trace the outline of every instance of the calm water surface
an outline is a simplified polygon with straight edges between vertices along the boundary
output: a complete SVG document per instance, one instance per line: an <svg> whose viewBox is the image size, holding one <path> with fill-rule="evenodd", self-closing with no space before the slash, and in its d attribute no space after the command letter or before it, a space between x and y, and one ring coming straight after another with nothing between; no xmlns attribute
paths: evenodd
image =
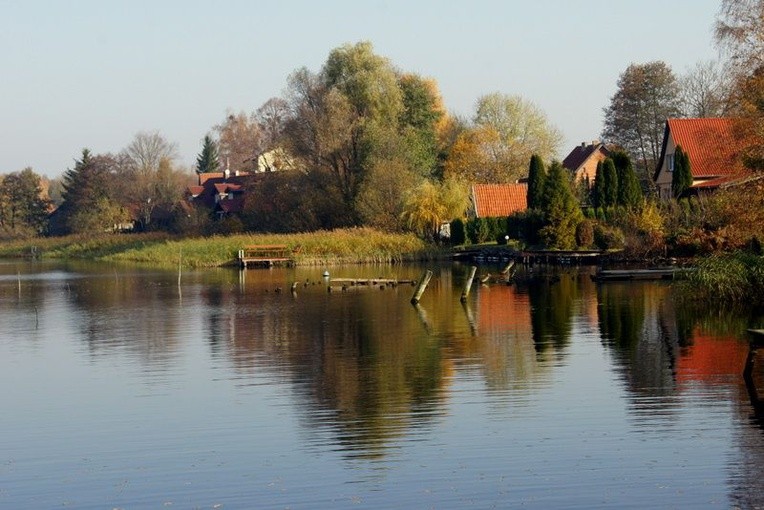
<svg viewBox="0 0 764 510"><path fill-rule="evenodd" d="M692 313L679 305L666 283L593 284L584 272L565 270L528 274L517 285L476 285L465 306L458 301L468 268L460 266L439 267L418 308L409 304L413 288L351 288L346 292L327 292L321 269L211 270L184 273L179 287L177 273L102 265L0 262L0 508L293 508L756 508L764 506L764 431L741 375L748 350L745 328L762 325L761 317ZM331 267L332 277L418 278L425 268L415 266ZM295 295L289 291L292 281L301 282Z"/></svg>

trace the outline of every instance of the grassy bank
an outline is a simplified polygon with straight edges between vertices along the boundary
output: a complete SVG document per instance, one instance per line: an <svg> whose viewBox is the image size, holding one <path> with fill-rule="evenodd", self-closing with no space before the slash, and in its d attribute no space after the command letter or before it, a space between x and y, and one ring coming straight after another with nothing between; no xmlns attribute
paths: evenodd
<svg viewBox="0 0 764 510"><path fill-rule="evenodd" d="M162 266L178 265L179 256L184 267L214 267L233 263L238 250L247 245L282 244L292 248L301 247L295 258L296 265L323 265L353 263L386 263L435 258L442 255L443 251L410 234L392 234L366 228L340 230L293 234L246 234L200 238L174 238L165 234L132 234L96 236L72 236L56 238L45 238L5 243L0 247L0 257L21 257L36 253L45 258L66 258L134 262Z"/></svg>

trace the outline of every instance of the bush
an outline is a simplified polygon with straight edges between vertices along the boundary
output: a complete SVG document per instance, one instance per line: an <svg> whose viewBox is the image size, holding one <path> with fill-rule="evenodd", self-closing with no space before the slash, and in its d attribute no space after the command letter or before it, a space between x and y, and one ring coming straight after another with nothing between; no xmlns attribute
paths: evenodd
<svg viewBox="0 0 764 510"><path fill-rule="evenodd" d="M594 241L594 224L591 220L587 219L578 224L576 228L576 243L578 247L583 248L587 248L591 247Z"/></svg>
<svg viewBox="0 0 764 510"><path fill-rule="evenodd" d="M462 245L466 243L467 239L467 232L465 222L461 219L454 219L450 224L450 232L451 236L450 240L452 245Z"/></svg>
<svg viewBox="0 0 764 510"><path fill-rule="evenodd" d="M515 213L507 218L505 233L512 239L520 240L529 245L536 245L540 244L539 230L543 227L544 221L543 214L538 210L534 209L530 209L525 211Z"/></svg>
<svg viewBox="0 0 764 510"><path fill-rule="evenodd" d="M618 228L605 225L598 223L593 230L594 243L598 248L603 250L614 249L622 249L625 241L623 232Z"/></svg>

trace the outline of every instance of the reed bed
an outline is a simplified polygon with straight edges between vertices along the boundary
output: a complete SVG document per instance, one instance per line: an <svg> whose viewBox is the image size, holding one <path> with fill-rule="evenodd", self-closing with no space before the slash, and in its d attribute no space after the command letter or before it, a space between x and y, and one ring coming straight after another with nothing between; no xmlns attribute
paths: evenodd
<svg viewBox="0 0 764 510"><path fill-rule="evenodd" d="M213 267L234 264L238 250L249 245L266 245L277 244L300 250L295 255L295 264L300 265L326 265L360 263L392 263L441 258L447 251L426 243L412 234L391 234L368 228L354 228L339 230L292 234L243 234L197 238L178 238L163 234L133 234L94 236L70 236L58 238L48 238L14 242L0 247L0 257L28 256L32 253L48 258L73 258L144 263L159 266L177 266L179 262L185 267Z"/></svg>
<svg viewBox="0 0 764 510"><path fill-rule="evenodd" d="M742 304L757 306L764 306L764 257L745 253L736 253L727 255L713 256L698 260L697 270L688 273L685 288L690 298L715 303Z"/></svg>

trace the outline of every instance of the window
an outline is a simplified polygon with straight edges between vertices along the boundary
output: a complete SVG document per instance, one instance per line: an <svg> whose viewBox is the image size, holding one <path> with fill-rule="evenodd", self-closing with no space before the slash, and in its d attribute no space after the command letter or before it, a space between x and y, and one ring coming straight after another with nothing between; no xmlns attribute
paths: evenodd
<svg viewBox="0 0 764 510"><path fill-rule="evenodd" d="M674 170L674 153L672 153L666 155L667 164L668 172L673 172Z"/></svg>

